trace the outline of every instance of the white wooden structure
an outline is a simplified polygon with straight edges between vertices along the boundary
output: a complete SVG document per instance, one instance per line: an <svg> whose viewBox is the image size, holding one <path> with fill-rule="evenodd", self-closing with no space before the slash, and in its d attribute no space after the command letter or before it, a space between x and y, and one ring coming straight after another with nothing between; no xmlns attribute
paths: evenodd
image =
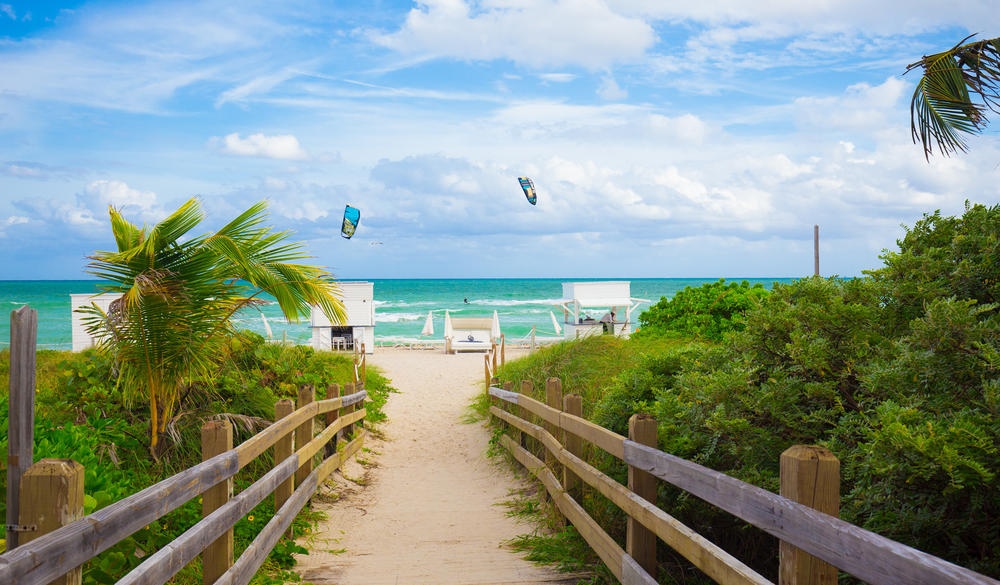
<svg viewBox="0 0 1000 585"><path fill-rule="evenodd" d="M463 351L489 351L494 343L498 343L501 335L498 314L495 310L492 318L452 318L447 310L445 316L444 334L445 344L445 353L457 353Z"/></svg>
<svg viewBox="0 0 1000 585"><path fill-rule="evenodd" d="M78 312L78 308L95 304L104 311L107 312L111 303L121 297L121 293L103 293L99 294L85 293L71 294L72 351L79 352L95 345L97 338L87 332L83 323L84 315Z"/></svg>
<svg viewBox="0 0 1000 585"><path fill-rule="evenodd" d="M563 311L563 329L565 339L573 339L596 334L612 334L626 337L630 335L633 322L632 313L641 304L650 301L631 297L629 281L590 281L586 282L563 282L563 297L557 305Z"/></svg>
<svg viewBox="0 0 1000 585"><path fill-rule="evenodd" d="M347 318L345 323L333 324L317 306L311 307L312 348L319 350L337 350L360 349L363 344L366 353L373 353L375 345L374 340L375 315L374 302L374 284L370 282L340 282L341 298L344 304Z"/></svg>

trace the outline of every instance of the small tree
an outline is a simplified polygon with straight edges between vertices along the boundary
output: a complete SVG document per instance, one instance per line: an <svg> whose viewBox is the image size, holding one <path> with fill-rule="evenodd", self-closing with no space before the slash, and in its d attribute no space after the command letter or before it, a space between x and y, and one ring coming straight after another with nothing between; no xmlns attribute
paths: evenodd
<svg viewBox="0 0 1000 585"><path fill-rule="evenodd" d="M276 232L265 226L266 202L256 203L214 234L186 237L205 217L197 199L191 199L161 222L149 228L133 225L115 207L109 210L117 251L97 251L90 258L88 272L104 280L103 291L121 294L106 314L94 305L82 310L88 313L87 330L100 337L99 346L113 356L119 367L119 382L126 397L134 401L145 395L150 409L150 452L155 459L160 455L160 439L173 413L183 382L199 375L211 375L223 345L233 331L231 317L239 310L259 302L260 293L272 294L287 319L294 321L308 313L311 305L318 305L333 322L342 322L345 317L343 305L336 295L340 290L330 275L318 267L296 263L306 257L300 244L287 242L289 232Z"/></svg>

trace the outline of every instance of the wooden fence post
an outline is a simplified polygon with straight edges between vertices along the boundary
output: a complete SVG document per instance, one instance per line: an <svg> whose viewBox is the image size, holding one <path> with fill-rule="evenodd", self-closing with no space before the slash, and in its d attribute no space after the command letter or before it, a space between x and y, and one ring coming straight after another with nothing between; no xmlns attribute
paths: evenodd
<svg viewBox="0 0 1000 585"><path fill-rule="evenodd" d="M488 354L484 356L484 374L486 389L488 391L490 381L492 377L492 372L490 366L490 355ZM494 349L495 351L495 344Z"/></svg>
<svg viewBox="0 0 1000 585"><path fill-rule="evenodd" d="M293 439L294 431L292 431L277 440L273 447L273 454L274 464L278 465L293 454L294 450ZM289 477L276 486L274 493L274 508L276 514L292 495L294 491L294 477ZM289 399L282 399L275 403L275 422L292 414L295 409L293 401ZM292 537L290 528L287 536Z"/></svg>
<svg viewBox="0 0 1000 585"><path fill-rule="evenodd" d="M345 441L349 441L353 433L353 424L351 424L346 426L341 432L341 436ZM353 383L348 383L344 385L342 396L347 396L355 393L356 385ZM344 414L350 414L354 409L349 407L349 410L345 410Z"/></svg>
<svg viewBox="0 0 1000 585"><path fill-rule="evenodd" d="M33 443L37 324L37 312L26 305L10 313L10 361L9 384L8 446L6 505L7 517L6 545L8 552L19 544L18 532L14 528L28 523L19 517L21 486L21 478L33 461Z"/></svg>
<svg viewBox="0 0 1000 585"><path fill-rule="evenodd" d="M631 516L627 520L626 552L655 580L657 576L657 561L656 556L657 538L655 534ZM657 447L657 421L649 414L633 414L629 420L629 439L637 443L655 448ZM628 487L635 494L655 504L657 491L657 478L651 474L633 466L628 466Z"/></svg>
<svg viewBox="0 0 1000 585"><path fill-rule="evenodd" d="M295 450L298 451L307 445L312 439L314 435L314 418L310 417L301 424L295 431ZM305 384L300 387L298 391L298 400L296 406L299 409L313 402L315 398L314 387L310 384ZM300 466L295 473L295 486L300 486L312 471L313 467L312 457L306 461L301 462Z"/></svg>
<svg viewBox="0 0 1000 585"><path fill-rule="evenodd" d="M583 484L580 478L564 465L563 472L563 485L569 495L578 502L582 502L583 490ZM582 458L583 452L583 442L581 438L570 432L563 431L562 441L568 452L574 456ZM563 397L563 410L570 415L582 417L582 397L578 394L568 394Z"/></svg>
<svg viewBox="0 0 1000 585"><path fill-rule="evenodd" d="M207 546L202 553L203 581L204 585L211 585L234 564L234 542L233 529L229 528L223 535ZM233 448L233 429L230 421L214 420L205 422L201 429L202 453L202 460L205 461ZM233 497L233 483L231 478L214 485L202 494L202 517L205 517L224 505Z"/></svg>
<svg viewBox="0 0 1000 585"><path fill-rule="evenodd" d="M21 495L20 524L27 526L35 526L34 530L21 533L20 544L25 544L83 517L84 485L85 468L80 464L69 459L43 459L28 468L20 479ZM53 585L79 585L82 581L82 566L74 569L50 583Z"/></svg>
<svg viewBox="0 0 1000 585"><path fill-rule="evenodd" d="M341 396L341 386L336 383L332 383L327 386L326 395L327 400L338 398ZM325 448L325 457L329 457L336 453L338 442L338 436L336 435L328 442ZM325 414L325 425L328 427L335 424L339 417L339 409L335 409Z"/></svg>
<svg viewBox="0 0 1000 585"><path fill-rule="evenodd" d="M560 378L552 377L546 380L546 402L547 406L561 411L563 404L563 392ZM545 448L544 458L546 467L553 473L555 477L561 479L562 475L562 467L558 462L556 454ZM562 440L562 435L559 430L558 426L547 422L543 422L543 427L558 440ZM555 521L557 525L566 525L566 518L554 505Z"/></svg>
<svg viewBox="0 0 1000 585"><path fill-rule="evenodd" d="M840 461L827 449L816 446L795 445L789 448L780 455L780 495L834 517L839 516L840 491ZM808 554L781 540L779 547L779 585L837 585L838 571L835 567Z"/></svg>
<svg viewBox="0 0 1000 585"><path fill-rule="evenodd" d="M533 383L529 380L522 380L519 393L524 396L529 396L533 391ZM532 418L530 412L521 405L517 405L517 416L527 421L531 422ZM528 447L528 436L526 433L518 431L518 442L521 447L527 449Z"/></svg>

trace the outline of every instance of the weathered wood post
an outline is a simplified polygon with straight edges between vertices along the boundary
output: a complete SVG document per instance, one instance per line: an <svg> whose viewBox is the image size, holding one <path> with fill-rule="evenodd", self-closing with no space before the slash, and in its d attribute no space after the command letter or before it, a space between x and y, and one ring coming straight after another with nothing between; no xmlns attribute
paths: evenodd
<svg viewBox="0 0 1000 585"><path fill-rule="evenodd" d="M563 392L560 378L552 377L546 380L546 404L551 408L561 411L563 406ZM557 477L561 477L561 470L556 455L548 450L545 451L545 461L546 465ZM561 438L558 426L548 422L544 422L542 427L559 440Z"/></svg>
<svg viewBox="0 0 1000 585"><path fill-rule="evenodd" d="M546 403L549 407L561 411L563 404L563 393L561 379L556 377L551 377L546 380ZM546 467L552 472L555 477L561 479L562 475L562 467L559 463L556 454L551 452L549 449L545 449L544 458ZM547 422L543 422L543 427L552 435L561 442L562 438L558 425ZM558 525L566 525L566 519L564 515L560 513L557 507L554 507L555 521Z"/></svg>
<svg viewBox="0 0 1000 585"><path fill-rule="evenodd" d="M6 505L7 515L6 546L9 551L19 544L17 527L28 523L19 517L21 486L21 478L33 462L33 443L37 327L37 311L26 305L10 313L10 349L8 447Z"/></svg>
<svg viewBox="0 0 1000 585"><path fill-rule="evenodd" d="M529 380L522 380L520 386L520 394L523 396L529 396L533 391L533 383ZM531 422L531 416L529 411L519 404L517 407L517 416L527 421ZM518 444L523 448L528 449L528 436L526 433L518 431Z"/></svg>
<svg viewBox="0 0 1000 585"><path fill-rule="evenodd" d="M816 446L795 445L789 448L780 455L780 495L819 511L832 516L839 516L840 491L840 461L827 449ZM836 585L839 571L835 567L808 554L781 540L779 547L779 585Z"/></svg>
<svg viewBox="0 0 1000 585"><path fill-rule="evenodd" d="M289 432L275 442L273 449L273 458L276 466L292 455L294 451L294 445L293 440L294 432ZM276 513L291 496L294 490L293 478L289 477L278 485L274 491L274 504ZM289 399L282 399L275 403L275 421L278 421L294 412L294 403Z"/></svg>
<svg viewBox="0 0 1000 585"><path fill-rule="evenodd" d="M80 464L69 459L43 459L29 467L20 478L21 498L20 523L26 526L33 526L35 529L20 533L20 544L25 544L83 517L84 485L85 468ZM82 567L77 567L56 580L52 581L52 585L79 585L82 581Z"/></svg>
<svg viewBox="0 0 1000 585"><path fill-rule="evenodd" d="M505 334L501 334L500 339L501 339L500 348L500 366L504 366L506 362L505 357Z"/></svg>
<svg viewBox="0 0 1000 585"><path fill-rule="evenodd" d="M626 551L655 581L657 574L657 563L656 554L657 538L655 534L631 516L627 520ZM637 443L655 448L657 447L657 422L650 414L633 414L629 420L629 439ZM655 504L657 491L657 478L649 473L629 465L628 470L628 488L637 495Z"/></svg>
<svg viewBox="0 0 1000 585"><path fill-rule="evenodd" d="M295 451L300 450L308 444L312 439L314 435L314 417L309 417L299 426L295 429ZM315 396L312 384L306 384L299 387L298 394L297 409L300 409L314 402ZM302 462L295 474L295 487L300 486L312 471L313 467L312 457L307 460Z"/></svg>
<svg viewBox="0 0 1000 585"><path fill-rule="evenodd" d="M490 357L488 354L484 356L484 374L486 389L488 392L490 381L492 377L492 372L490 366Z"/></svg>
<svg viewBox="0 0 1000 585"><path fill-rule="evenodd" d="M583 490L583 484L580 478L564 465L563 470L563 486L569 495L578 502L582 502ZM583 439L572 433L563 430L562 442L569 453L582 459L583 451ZM568 394L563 397L563 409L567 414L582 418L582 397L578 394Z"/></svg>
<svg viewBox="0 0 1000 585"><path fill-rule="evenodd" d="M349 441L352 437L354 429L353 424L348 424L341 432L341 436L345 441ZM353 383L348 383L344 385L342 396L347 396L355 393L356 385ZM348 415L352 413L354 409L353 407L348 407L343 414Z"/></svg>
<svg viewBox="0 0 1000 585"><path fill-rule="evenodd" d="M339 398L341 395L341 386L336 383L332 383L327 386L326 395L327 400ZM336 433L331 440L325 447L325 457L329 457L336 453L338 442L338 436ZM335 409L325 414L325 425L328 427L335 424L339 417L339 409Z"/></svg>
<svg viewBox="0 0 1000 585"><path fill-rule="evenodd" d="M207 546L202 553L203 581L204 585L211 585L234 564L234 541L233 530L231 526L223 535ZM202 453L202 460L205 461L233 448L233 429L230 421L214 420L205 422L201 429ZM213 486L202 494L202 516L205 517L224 505L232 498L233 492L232 477Z"/></svg>

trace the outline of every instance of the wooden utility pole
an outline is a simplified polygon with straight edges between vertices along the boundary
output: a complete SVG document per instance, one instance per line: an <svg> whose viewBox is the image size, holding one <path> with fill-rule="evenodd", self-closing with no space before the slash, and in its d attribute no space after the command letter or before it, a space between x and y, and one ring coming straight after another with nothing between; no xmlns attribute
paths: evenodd
<svg viewBox="0 0 1000 585"><path fill-rule="evenodd" d="M33 462L33 441L37 326L37 311L26 305L10 313L10 366L7 483L6 504L7 516L6 549L11 550L17 546L20 524L27 524L19 519L21 478Z"/></svg>
<svg viewBox="0 0 1000 585"><path fill-rule="evenodd" d="M814 275L818 277L820 274L820 267L819 260L820 256L819 247L819 228L818 224L814 224Z"/></svg>

